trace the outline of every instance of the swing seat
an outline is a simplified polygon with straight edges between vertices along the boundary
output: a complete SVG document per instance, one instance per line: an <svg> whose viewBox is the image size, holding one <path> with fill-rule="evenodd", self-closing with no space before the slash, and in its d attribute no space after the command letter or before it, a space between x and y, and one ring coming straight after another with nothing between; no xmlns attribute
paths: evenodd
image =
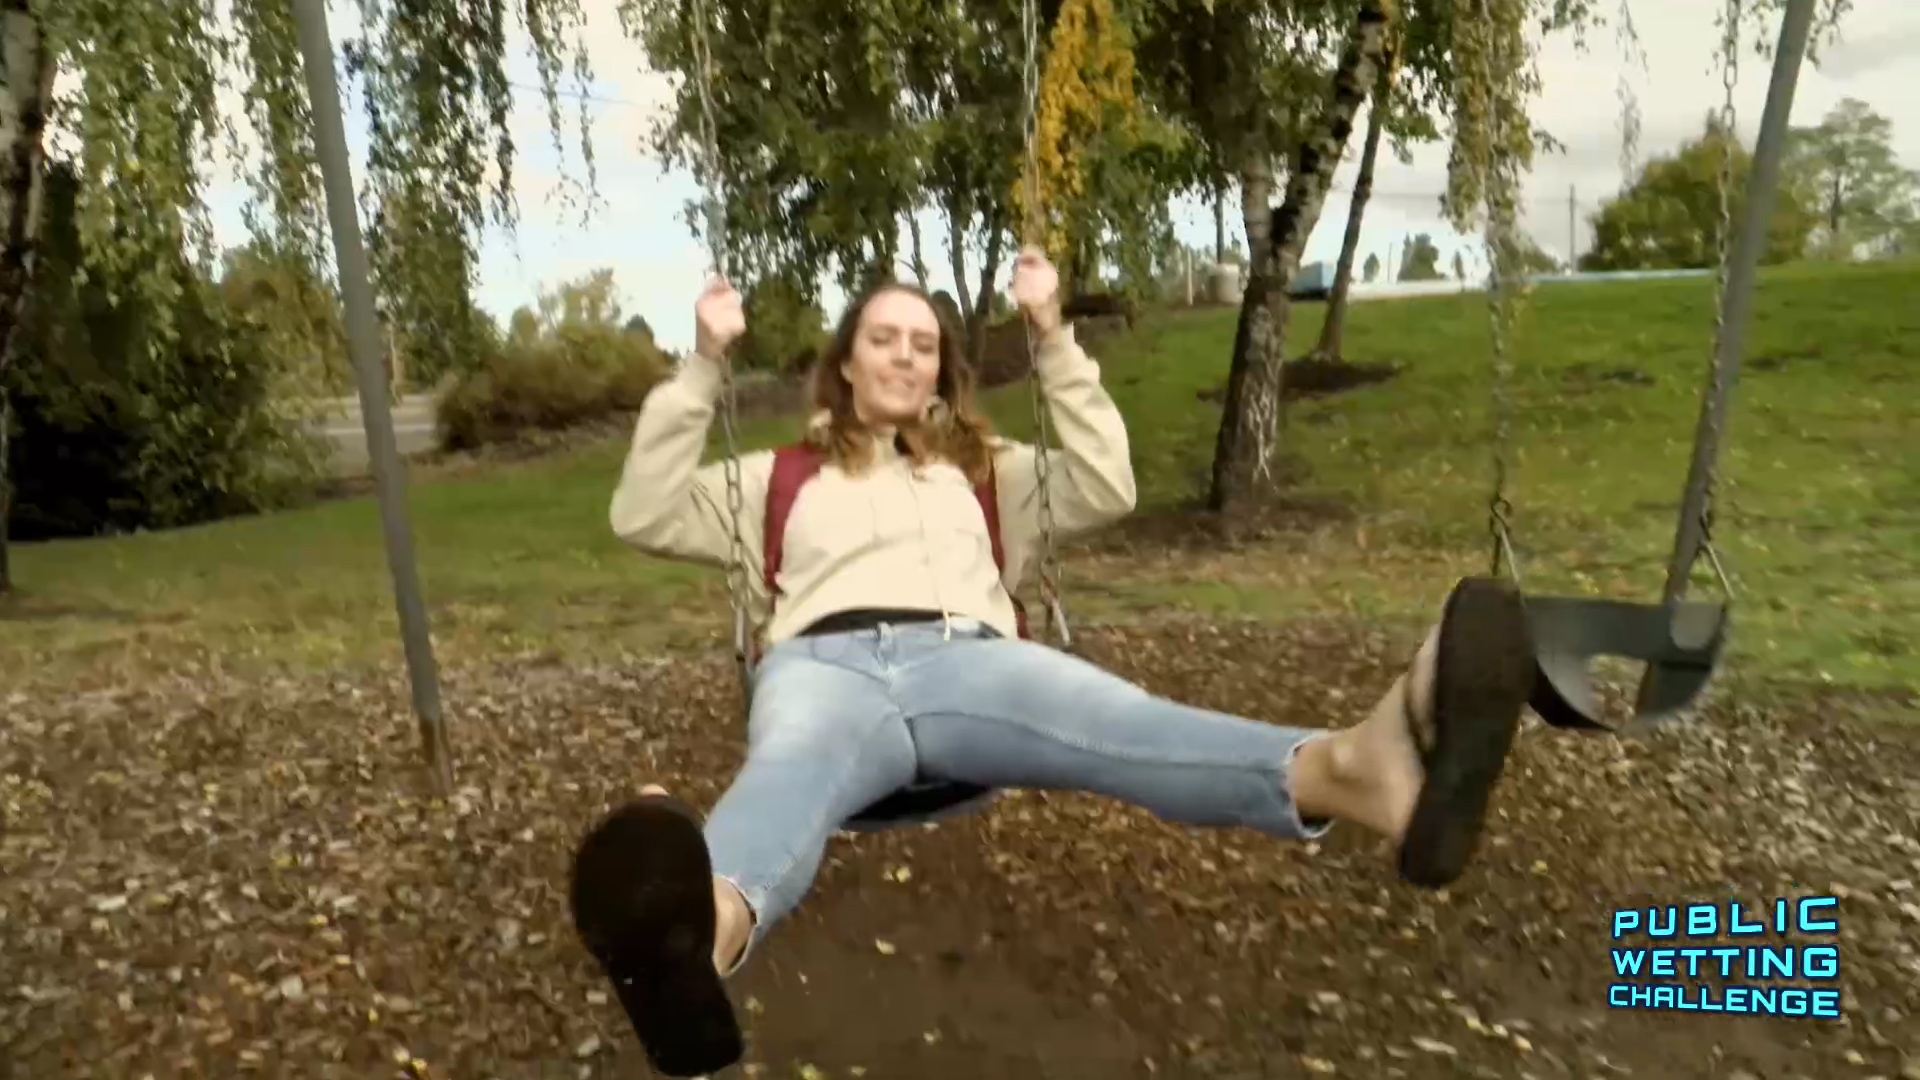
<svg viewBox="0 0 1920 1080"><path fill-rule="evenodd" d="M1530 703L1546 723L1564 729L1613 730L1602 718L1603 710L1593 687L1590 663L1595 656L1610 655L1643 662L1648 666L1632 720L1639 726L1667 721L1696 698L1715 670L1727 634L1729 614L1725 603L1687 600L1670 605L1582 597L1530 596L1524 601L1539 675Z"/></svg>
<svg viewBox="0 0 1920 1080"><path fill-rule="evenodd" d="M970 812L991 800L995 793L994 789L980 785L944 780L918 780L878 800L856 814L845 823L844 828L852 832L875 832L911 823L926 822Z"/></svg>

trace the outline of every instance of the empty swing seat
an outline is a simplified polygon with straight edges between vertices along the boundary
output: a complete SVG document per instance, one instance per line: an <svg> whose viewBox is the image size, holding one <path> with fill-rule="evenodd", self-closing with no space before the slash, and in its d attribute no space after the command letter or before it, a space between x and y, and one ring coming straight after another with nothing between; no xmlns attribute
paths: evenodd
<svg viewBox="0 0 1920 1080"><path fill-rule="evenodd" d="M1610 730L1592 682L1591 660L1604 654L1644 662L1648 667L1632 720L1640 726L1669 720L1698 696L1715 670L1727 633L1730 613L1723 602L1683 601L1672 604L1647 604L1599 598L1528 596L1524 602L1535 651L1538 676L1530 704L1546 723L1560 728Z"/></svg>
<svg viewBox="0 0 1920 1080"><path fill-rule="evenodd" d="M843 828L851 832L881 831L901 824L926 822L970 812L983 806L995 796L995 789L969 783L923 778L885 796L858 812L844 823Z"/></svg>

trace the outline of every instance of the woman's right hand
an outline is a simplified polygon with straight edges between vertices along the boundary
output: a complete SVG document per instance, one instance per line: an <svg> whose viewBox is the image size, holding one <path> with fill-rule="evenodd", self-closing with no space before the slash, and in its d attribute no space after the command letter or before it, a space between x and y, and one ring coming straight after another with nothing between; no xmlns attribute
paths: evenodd
<svg viewBox="0 0 1920 1080"><path fill-rule="evenodd" d="M702 356L717 362L724 359L728 351L746 329L743 301L739 293L722 277L716 276L710 280L695 305L696 335L695 350Z"/></svg>

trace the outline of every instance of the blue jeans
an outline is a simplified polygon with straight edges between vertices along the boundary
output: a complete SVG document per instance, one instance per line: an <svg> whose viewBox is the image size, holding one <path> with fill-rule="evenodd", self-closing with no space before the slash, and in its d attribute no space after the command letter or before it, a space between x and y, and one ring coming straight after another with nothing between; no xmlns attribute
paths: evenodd
<svg viewBox="0 0 1920 1080"><path fill-rule="evenodd" d="M790 639L768 651L755 675L746 762L705 824L715 873L736 886L755 915L754 935L741 960L809 891L829 839L853 814L918 778L954 780L992 787L1087 791L1136 804L1171 822L1208 826L1245 826L1282 839L1317 837L1327 825L1302 822L1289 792L1288 769L1299 745L1326 732L1284 728L1183 705L1156 696L1083 660L1032 642L1009 639L968 618L933 622Z"/></svg>

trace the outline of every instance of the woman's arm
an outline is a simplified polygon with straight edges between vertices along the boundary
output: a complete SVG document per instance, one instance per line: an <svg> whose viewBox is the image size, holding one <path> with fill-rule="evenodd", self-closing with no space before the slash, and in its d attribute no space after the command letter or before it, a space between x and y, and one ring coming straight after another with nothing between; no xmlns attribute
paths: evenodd
<svg viewBox="0 0 1920 1080"><path fill-rule="evenodd" d="M721 387L720 365L695 352L683 360L673 376L650 392L643 405L608 516L617 537L647 554L724 567L731 552L732 518L728 508L725 461L699 465ZM762 521L772 454L764 451L741 456L742 502L739 525L751 587L760 588Z"/></svg>
<svg viewBox="0 0 1920 1080"><path fill-rule="evenodd" d="M1124 517L1136 504L1136 489L1128 436L1122 415L1101 382L1099 365L1077 344L1072 325L1057 325L1039 341L1035 362L1059 447L1045 450L1049 477L1049 499L1057 537L1090 532ZM1003 527L1025 541L1038 536L1040 522L1034 446L1009 442L996 457L996 477Z"/></svg>

